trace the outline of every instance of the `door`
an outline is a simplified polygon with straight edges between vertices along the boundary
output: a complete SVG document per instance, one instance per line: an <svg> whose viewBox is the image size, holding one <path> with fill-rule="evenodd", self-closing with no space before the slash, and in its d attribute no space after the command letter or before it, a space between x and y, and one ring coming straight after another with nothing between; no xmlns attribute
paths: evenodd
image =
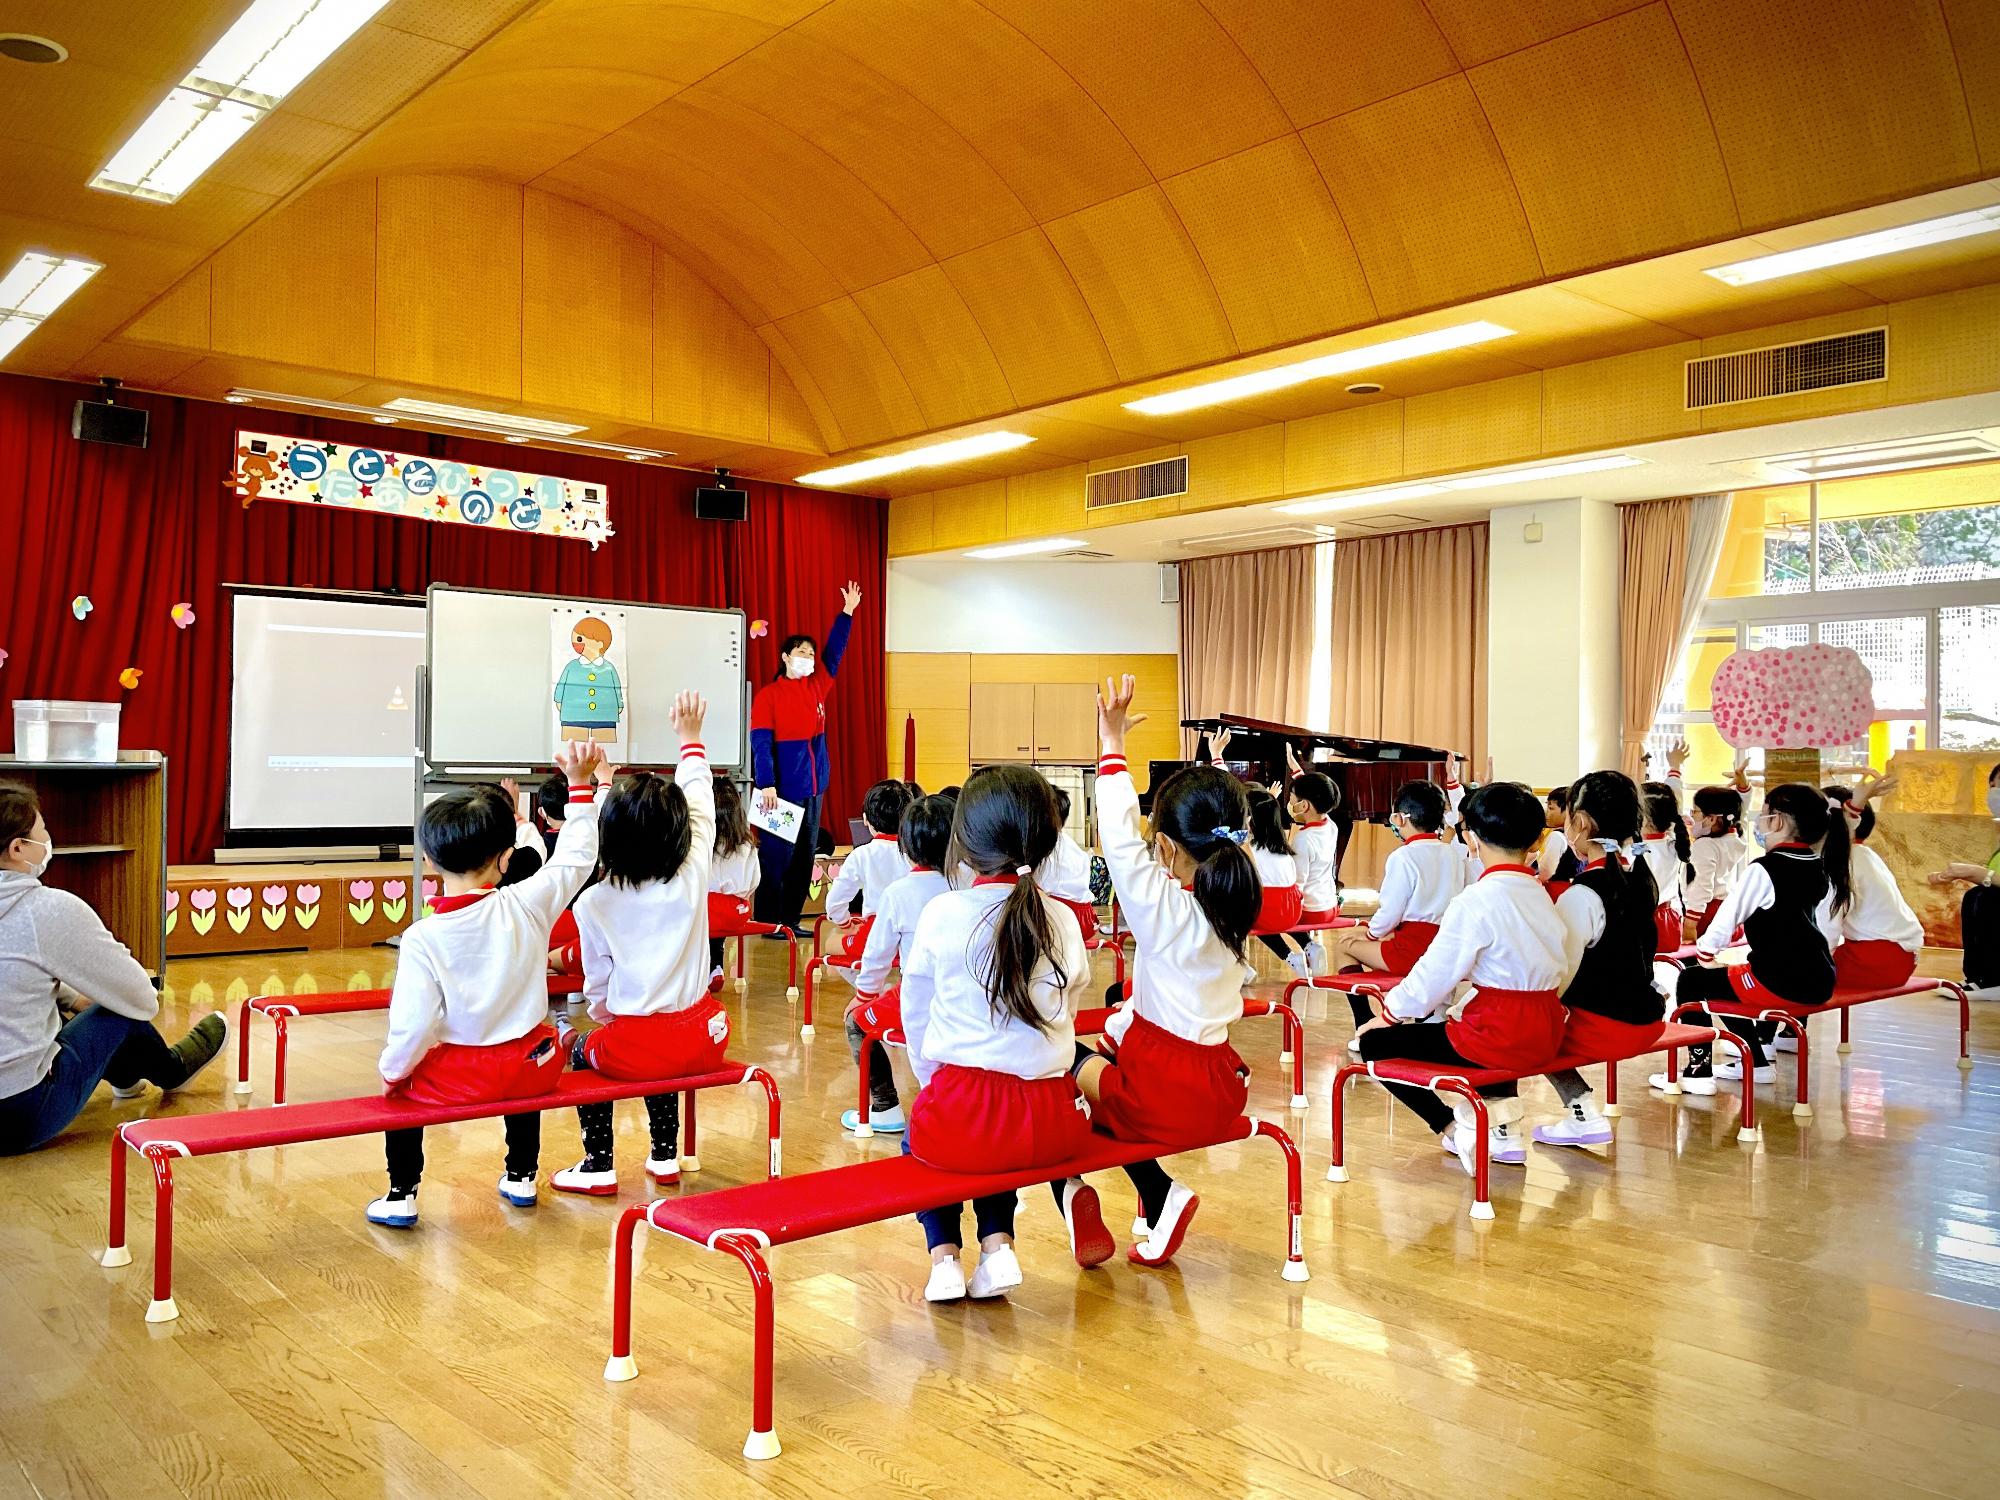
<svg viewBox="0 0 2000 1500"><path fill-rule="evenodd" d="M1036 688L1033 684L979 683L971 684L969 750L973 764L1032 760L1033 755Z"/></svg>
<svg viewBox="0 0 2000 1500"><path fill-rule="evenodd" d="M1090 684L1038 684L1033 687L1034 709L1034 759L1039 762L1094 763L1099 752L1094 686Z"/></svg>

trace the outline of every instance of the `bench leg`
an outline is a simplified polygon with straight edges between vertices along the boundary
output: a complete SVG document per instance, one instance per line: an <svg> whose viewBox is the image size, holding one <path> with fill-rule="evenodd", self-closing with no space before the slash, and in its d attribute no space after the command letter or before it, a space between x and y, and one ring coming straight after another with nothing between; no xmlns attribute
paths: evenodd
<svg viewBox="0 0 2000 1500"><path fill-rule="evenodd" d="M856 1139L872 1139L874 1132L870 1119L871 1101L869 1078L872 1050L876 1044L875 1038L864 1030L859 1045L858 1068L858 1098L856 1123L853 1134Z"/></svg>
<svg viewBox="0 0 2000 1500"><path fill-rule="evenodd" d="M145 1316L147 1323L174 1321L180 1315L172 1294L173 1219L173 1197L172 1152L167 1148L155 1145L146 1148L145 1154L153 1169L156 1189L154 1295Z"/></svg>
<svg viewBox="0 0 2000 1500"><path fill-rule="evenodd" d="M1287 1257L1281 1272L1284 1280L1297 1283L1309 1280L1310 1274L1303 1255L1302 1232L1302 1167L1298 1150L1286 1132L1267 1122L1255 1121L1254 1133L1277 1143L1285 1156L1287 1173L1288 1235Z"/></svg>
<svg viewBox="0 0 2000 1500"><path fill-rule="evenodd" d="M747 1460L767 1460L779 1456L781 1449L773 1421L774 1315L773 1284L759 1245L753 1240L740 1234L724 1234L716 1239L713 1248L736 1256L747 1269L754 1297L753 1354L753 1423L742 1453Z"/></svg>
<svg viewBox="0 0 2000 1500"><path fill-rule="evenodd" d="M746 962L747 936L736 937L736 960L734 986L737 993L741 994L747 991Z"/></svg>
<svg viewBox="0 0 2000 1500"><path fill-rule="evenodd" d="M240 1095L252 1092L250 1077L250 1046L248 1021L251 1014L250 997L246 997L240 1005L237 1023L238 1059L234 1092Z"/></svg>
<svg viewBox="0 0 2000 1500"><path fill-rule="evenodd" d="M121 1133L114 1129L110 1140L109 1203L107 1245L99 1263L107 1269L131 1265L131 1255L126 1239L126 1161L127 1147Z"/></svg>
<svg viewBox="0 0 2000 1500"><path fill-rule="evenodd" d="M1844 1007L1839 1012L1840 1031L1837 1052L1841 1055L1851 1054L1850 1025L1850 1008Z"/></svg>
<svg viewBox="0 0 2000 1500"><path fill-rule="evenodd" d="M768 1178L778 1178L782 1171L781 1113L782 1105L778 1088L772 1076L762 1068L753 1067L747 1070L743 1082L756 1082L764 1091L767 1101Z"/></svg>
<svg viewBox="0 0 2000 1500"><path fill-rule="evenodd" d="M1489 1194L1490 1175L1488 1114L1485 1102L1475 1089L1454 1079L1437 1080L1436 1091L1448 1092L1469 1102L1474 1112L1474 1127L1478 1133L1475 1157L1475 1197L1469 1215L1476 1220L1492 1220L1494 1216Z"/></svg>
<svg viewBox="0 0 2000 1500"><path fill-rule="evenodd" d="M623 1382L633 1380L638 1372L631 1350L631 1319L634 1271L634 1241L637 1228L648 1212L644 1206L635 1204L624 1208L614 1232L614 1296L612 1350L602 1377L609 1382Z"/></svg>
<svg viewBox="0 0 2000 1500"><path fill-rule="evenodd" d="M683 1091L681 1111L684 1139L684 1148L677 1164L682 1173L694 1173L700 1170L697 1140L697 1124L696 1091Z"/></svg>
<svg viewBox="0 0 2000 1500"><path fill-rule="evenodd" d="M1755 1121L1755 1086L1748 1044L1726 1028L1717 1028L1716 1044L1729 1046L1736 1052L1742 1073L1741 1115L1736 1139L1740 1142L1755 1142L1761 1140L1761 1132Z"/></svg>
<svg viewBox="0 0 2000 1500"><path fill-rule="evenodd" d="M788 949L788 982L786 996L789 1003L800 999L797 942L790 929L786 929Z"/></svg>
<svg viewBox="0 0 2000 1500"><path fill-rule="evenodd" d="M1771 1012L1762 1018L1772 1022L1781 1029L1789 1030L1795 1035L1798 1044L1795 1101L1792 1111L1794 1118L1812 1118L1814 1112L1810 1098L1809 1040L1807 1027L1803 1019L1780 1012Z"/></svg>
<svg viewBox="0 0 2000 1500"><path fill-rule="evenodd" d="M803 988L803 1011L800 1035L802 1039L809 1040L814 1036L813 1007L814 993L817 986L817 977L824 964L824 959L815 954L807 963Z"/></svg>
<svg viewBox="0 0 2000 1500"><path fill-rule="evenodd" d="M1272 1007L1280 1014L1283 1028L1283 1053L1280 1061L1287 1067L1291 1093L1290 1108L1296 1111L1309 1109L1309 1100L1305 1092L1302 1030L1296 1014L1289 1006L1282 1004Z"/></svg>
<svg viewBox="0 0 2000 1500"><path fill-rule="evenodd" d="M274 1059L273 1104L280 1105L286 1102L289 1018L282 1014L273 1014L271 1018L274 1029Z"/></svg>
<svg viewBox="0 0 2000 1500"><path fill-rule="evenodd" d="M1622 1114L1622 1106L1618 1100L1618 1063L1614 1061L1606 1064L1605 1087L1605 1100L1602 1112L1608 1118L1619 1118Z"/></svg>
<svg viewBox="0 0 2000 1500"><path fill-rule="evenodd" d="M1970 1007L1968 995L1963 985L1947 982L1940 985L1941 990L1949 991L1956 996L1959 1009L1959 1033L1957 1067L1962 1072L1970 1071L1973 1065L1969 1052Z"/></svg>
<svg viewBox="0 0 2000 1500"><path fill-rule="evenodd" d="M1331 1154L1327 1177L1328 1182L1342 1183L1349 1180L1349 1174L1344 1162L1344 1110L1347 1085L1351 1079L1366 1074L1366 1066L1361 1064L1347 1064L1338 1069L1331 1093Z"/></svg>

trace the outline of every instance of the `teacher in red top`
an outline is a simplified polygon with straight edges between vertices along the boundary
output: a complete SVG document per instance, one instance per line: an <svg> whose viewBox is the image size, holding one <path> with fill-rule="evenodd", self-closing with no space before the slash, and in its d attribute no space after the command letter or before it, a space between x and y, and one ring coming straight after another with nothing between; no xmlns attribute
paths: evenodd
<svg viewBox="0 0 2000 1500"><path fill-rule="evenodd" d="M830 762L825 735L826 706L848 642L852 618L863 596L858 582L850 581L842 591L844 607L827 633L823 655L812 636L794 633L782 642L777 677L758 691L752 702L750 742L753 780L759 807L768 812L781 797L803 808L798 839L789 843L766 832L759 835L760 878L755 900L755 919L797 929L810 881L824 797L830 782Z"/></svg>

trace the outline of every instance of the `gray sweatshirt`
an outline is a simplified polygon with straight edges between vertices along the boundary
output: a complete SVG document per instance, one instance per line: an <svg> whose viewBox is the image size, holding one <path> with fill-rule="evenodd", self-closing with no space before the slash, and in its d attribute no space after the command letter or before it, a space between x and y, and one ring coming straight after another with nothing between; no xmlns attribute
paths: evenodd
<svg viewBox="0 0 2000 1500"><path fill-rule="evenodd" d="M57 1001L64 986L86 1000L135 1019L150 1020L158 1013L158 998L149 976L126 947L111 935L92 908L73 894L43 885L38 878L14 870L0 870L0 1099L32 1088L47 1076L55 1056L62 1019Z"/></svg>

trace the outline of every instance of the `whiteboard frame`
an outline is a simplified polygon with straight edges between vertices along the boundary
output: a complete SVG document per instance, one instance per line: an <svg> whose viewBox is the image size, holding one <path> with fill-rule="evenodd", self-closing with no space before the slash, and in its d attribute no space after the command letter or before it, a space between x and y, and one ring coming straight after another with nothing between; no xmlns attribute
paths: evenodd
<svg viewBox="0 0 2000 1500"><path fill-rule="evenodd" d="M732 709L738 716L742 758L728 762L711 762L712 768L740 773L748 764L750 683L747 672L749 640L747 613L741 609L674 605L635 600L622 600L432 583L424 590L425 644L418 758L421 765L440 769L432 757L433 724L432 719L435 696L433 595L440 593L489 595L533 600L539 603L574 604L595 607L712 615L731 615L737 617L745 671L743 689ZM484 760L452 760L449 770L520 769L520 758ZM531 762L531 769L544 772L553 768L552 759ZM725 708L718 702L707 706L711 717Z"/></svg>

